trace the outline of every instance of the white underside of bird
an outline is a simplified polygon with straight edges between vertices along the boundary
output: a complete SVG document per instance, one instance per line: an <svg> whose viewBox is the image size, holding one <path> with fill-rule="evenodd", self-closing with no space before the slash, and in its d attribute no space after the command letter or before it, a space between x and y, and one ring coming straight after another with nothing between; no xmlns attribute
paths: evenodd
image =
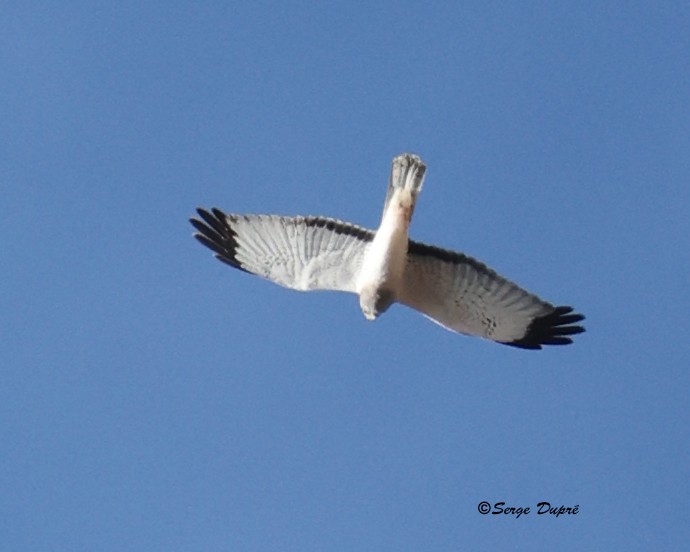
<svg viewBox="0 0 690 552"><path fill-rule="evenodd" d="M571 307L557 307L522 289L479 262L461 253L423 244L409 239L408 232L417 199L423 185L426 167L418 156L404 153L393 160L387 195L379 227L375 231L335 219L320 217L227 214L218 209L198 211L200 219L191 219L198 240L212 250L220 260L236 268L265 278L285 287L303 291L322 289L358 293L363 314L369 320L375 319L395 303L401 303L418 311L449 330L527 349L539 349L544 345L559 345L571 343L571 336L585 331L577 323L585 317L574 313Z"/></svg>

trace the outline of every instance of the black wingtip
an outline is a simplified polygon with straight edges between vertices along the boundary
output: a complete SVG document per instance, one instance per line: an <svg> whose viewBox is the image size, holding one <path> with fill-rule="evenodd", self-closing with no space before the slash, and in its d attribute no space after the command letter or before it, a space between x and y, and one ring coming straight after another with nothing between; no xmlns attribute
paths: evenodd
<svg viewBox="0 0 690 552"><path fill-rule="evenodd" d="M524 337L511 342L504 342L504 344L515 347L532 350L539 350L544 345L566 345L574 342L570 336L582 333L586 331L583 326L574 324L585 319L584 315L577 313L573 313L573 308L569 306L558 306L551 313L534 319L530 324Z"/></svg>
<svg viewBox="0 0 690 552"><path fill-rule="evenodd" d="M216 208L211 209L211 212L202 208L197 208L197 212L200 218L189 218L190 222L197 231L194 236L199 242L214 252L216 258L225 263L241 270L244 270L236 258L237 244L236 235L229 223L228 218L222 211Z"/></svg>

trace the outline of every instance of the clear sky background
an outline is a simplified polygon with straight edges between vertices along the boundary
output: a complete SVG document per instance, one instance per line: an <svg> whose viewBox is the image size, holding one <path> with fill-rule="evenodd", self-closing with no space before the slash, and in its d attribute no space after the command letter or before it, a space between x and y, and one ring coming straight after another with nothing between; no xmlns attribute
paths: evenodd
<svg viewBox="0 0 690 552"><path fill-rule="evenodd" d="M0 19L0 184L2 191L0 294L0 549L9 551L234 550L281 551L549 549L680 550L690 541L689 301L690 215L690 10L686 2L8 2ZM194 240L188 219L199 205L233 212L328 215L375 228L383 205L391 159L406 150L420 154L429 168L413 223L411 237L470 254L549 301L573 305L587 316L587 330L573 346L530 352L452 334L398 305L374 323L365 321L354 295L292 292L222 265ZM483 501L533 509L521 517L478 514ZM539 501L580 508L576 516L537 516Z"/></svg>

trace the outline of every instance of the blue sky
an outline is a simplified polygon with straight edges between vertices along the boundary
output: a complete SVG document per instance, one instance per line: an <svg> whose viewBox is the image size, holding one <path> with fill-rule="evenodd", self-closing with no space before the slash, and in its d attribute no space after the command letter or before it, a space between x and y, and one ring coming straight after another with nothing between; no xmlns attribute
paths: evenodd
<svg viewBox="0 0 690 552"><path fill-rule="evenodd" d="M0 181L4 190L0 223L1 267L0 544L3 550L280 550L681 549L690 539L687 519L690 454L687 315L690 238L690 10L684 2L342 2L122 2L6 2L0 22ZM569 347L527 352L449 333L400 305L372 324L363 319L355 295L292 292L225 267L194 241L188 219L199 205L240 213L318 214L373 227L378 223L392 157L407 150L420 154L429 167L411 231L413 238L471 254L549 301L573 305L587 316L587 332ZM478 514L480 501L533 508L521 517ZM538 516L539 501L580 508L577 516Z"/></svg>

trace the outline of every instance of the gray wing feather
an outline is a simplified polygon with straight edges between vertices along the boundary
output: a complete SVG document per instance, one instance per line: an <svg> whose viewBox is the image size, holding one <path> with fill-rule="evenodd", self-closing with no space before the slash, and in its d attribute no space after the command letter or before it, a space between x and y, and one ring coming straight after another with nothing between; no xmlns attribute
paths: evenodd
<svg viewBox="0 0 690 552"><path fill-rule="evenodd" d="M543 345L567 344L572 341L568 336L584 331L583 327L571 325L585 318L578 314L571 314L571 307L556 307L523 289L499 275L485 265L466 255L411 241L408 247L408 259L403 284L398 297L399 302L419 311L435 322L453 331L482 337L521 348L538 349Z"/></svg>
<svg viewBox="0 0 690 552"><path fill-rule="evenodd" d="M200 219L189 220L197 230L195 237L214 252L220 260L236 268L265 278L285 287L298 290L336 290L354 293L357 274L366 248L373 238L373 231L334 219L319 217L286 217L271 215L244 215L226 214L218 209L209 210L197 209Z"/></svg>

